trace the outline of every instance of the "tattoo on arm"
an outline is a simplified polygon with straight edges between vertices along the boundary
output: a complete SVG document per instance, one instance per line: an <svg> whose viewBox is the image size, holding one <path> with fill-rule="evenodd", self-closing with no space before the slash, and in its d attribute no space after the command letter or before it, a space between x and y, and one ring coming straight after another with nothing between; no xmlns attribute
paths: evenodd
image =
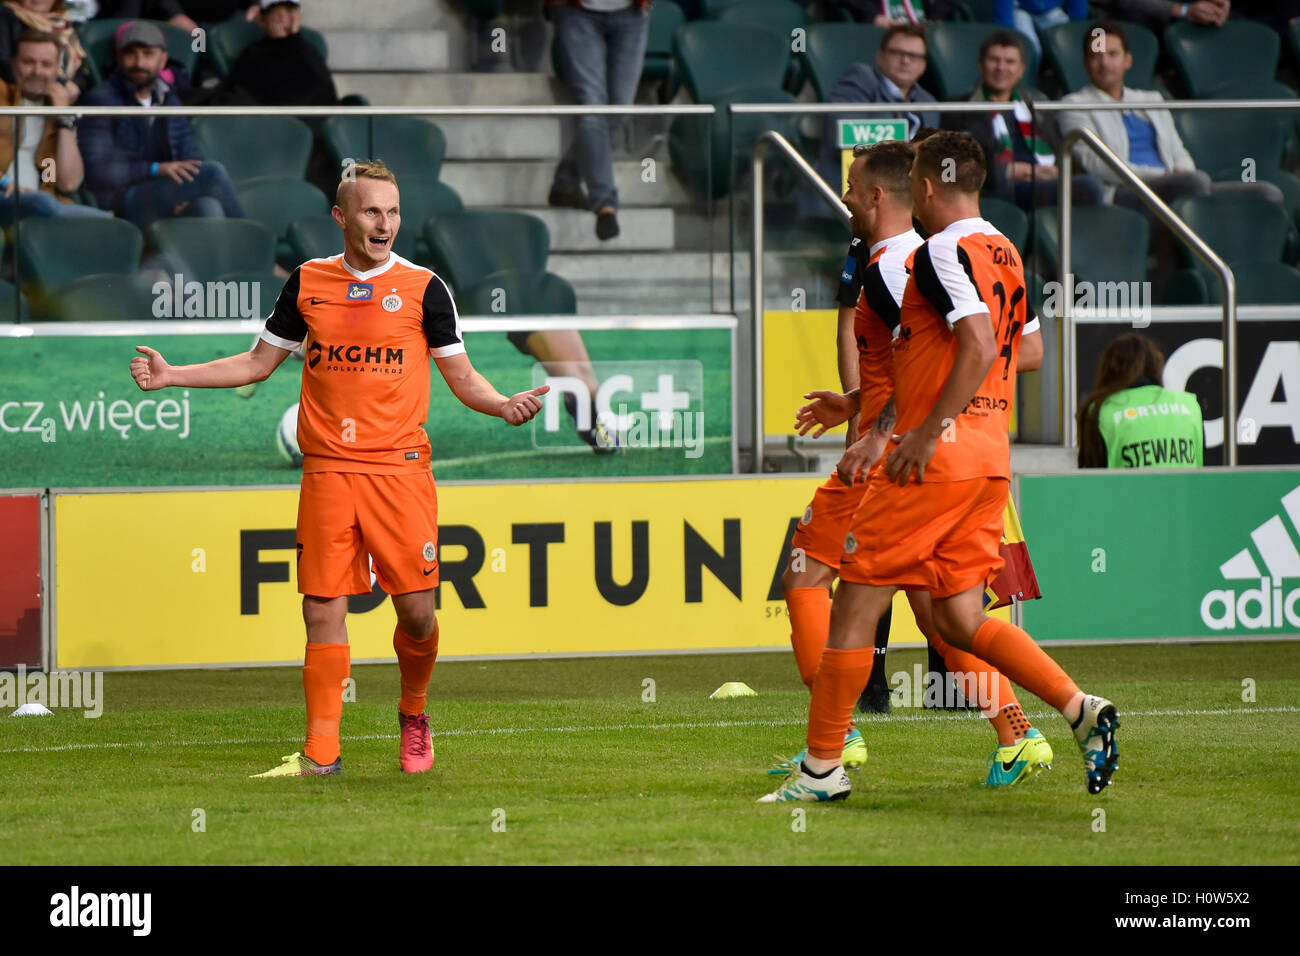
<svg viewBox="0 0 1300 956"><path fill-rule="evenodd" d="M879 433L888 435L891 434L896 423L896 411L894 398L892 395L881 411L872 428Z"/></svg>

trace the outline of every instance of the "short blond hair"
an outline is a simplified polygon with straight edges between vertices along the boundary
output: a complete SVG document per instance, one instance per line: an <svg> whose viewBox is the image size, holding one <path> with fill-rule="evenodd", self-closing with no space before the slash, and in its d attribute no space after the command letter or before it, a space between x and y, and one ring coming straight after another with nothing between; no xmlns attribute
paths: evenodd
<svg viewBox="0 0 1300 956"><path fill-rule="evenodd" d="M395 175L382 161L376 159L353 164L349 171L351 175L346 172L340 181L336 190L335 204L344 209L345 188L360 178L364 178L391 183L396 187L397 181Z"/></svg>

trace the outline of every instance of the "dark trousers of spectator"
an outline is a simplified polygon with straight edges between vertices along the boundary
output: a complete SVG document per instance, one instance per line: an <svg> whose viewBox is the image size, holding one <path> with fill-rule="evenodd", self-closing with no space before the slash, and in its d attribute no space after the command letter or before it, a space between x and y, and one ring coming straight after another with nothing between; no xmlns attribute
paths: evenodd
<svg viewBox="0 0 1300 956"><path fill-rule="evenodd" d="M648 33L649 15L636 6L607 13L563 5L552 9L558 73L578 105L620 105L633 103L642 70ZM611 133L620 121L620 116L589 115L578 117L574 136L555 173L553 189L568 191L585 181L592 210L618 206L618 194L614 182L611 157Z"/></svg>
<svg viewBox="0 0 1300 956"><path fill-rule="evenodd" d="M154 221L176 215L175 208L185 204L179 215L187 216L243 218L245 212L235 193L234 187L222 164L212 161L203 161L192 181L178 184L166 177L159 177L130 187L122 197L120 214L143 230Z"/></svg>
<svg viewBox="0 0 1300 956"><path fill-rule="evenodd" d="M47 217L77 216L90 217L111 217L111 212L71 202L62 202L50 193L40 190L22 190L15 196L11 196L0 199L0 227L6 228L12 224L15 218L26 218L30 216ZM15 217L15 205L18 209Z"/></svg>

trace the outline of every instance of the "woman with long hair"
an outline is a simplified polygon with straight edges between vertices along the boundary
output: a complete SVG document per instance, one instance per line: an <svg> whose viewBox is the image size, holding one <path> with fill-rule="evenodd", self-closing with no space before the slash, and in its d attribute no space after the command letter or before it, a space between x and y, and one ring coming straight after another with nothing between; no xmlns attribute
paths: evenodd
<svg viewBox="0 0 1300 956"><path fill-rule="evenodd" d="M1178 467L1201 466L1203 457L1203 420L1197 399L1192 393L1168 391L1163 385L1164 357L1153 340L1135 333L1126 333L1114 339L1101 355L1095 387L1077 410L1078 467Z"/></svg>

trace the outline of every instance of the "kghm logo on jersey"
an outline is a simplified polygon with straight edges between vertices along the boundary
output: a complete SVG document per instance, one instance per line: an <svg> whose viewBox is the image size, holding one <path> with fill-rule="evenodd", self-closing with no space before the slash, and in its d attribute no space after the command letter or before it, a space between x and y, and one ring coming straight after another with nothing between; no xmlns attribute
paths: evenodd
<svg viewBox="0 0 1300 956"><path fill-rule="evenodd" d="M1200 615L1205 626L1214 630L1300 628L1300 586L1288 588L1288 582L1300 585L1300 552L1297 548L1297 540L1300 536L1300 485L1281 498L1282 509L1291 519L1290 529L1280 514L1275 514L1250 532L1250 539L1265 565L1263 573L1249 548L1244 548L1221 565L1219 570L1226 581L1248 581L1255 586L1243 588L1239 594L1234 588L1218 588L1207 591L1201 600Z"/></svg>
<svg viewBox="0 0 1300 956"><path fill-rule="evenodd" d="M347 300L352 301L369 300L373 298L373 284L353 282L349 284L346 295Z"/></svg>
<svg viewBox="0 0 1300 956"><path fill-rule="evenodd" d="M307 348L307 364L309 369L315 369L323 357L326 362L325 371L361 372L365 371L381 374L403 374L404 349L384 346L330 345L315 341Z"/></svg>

